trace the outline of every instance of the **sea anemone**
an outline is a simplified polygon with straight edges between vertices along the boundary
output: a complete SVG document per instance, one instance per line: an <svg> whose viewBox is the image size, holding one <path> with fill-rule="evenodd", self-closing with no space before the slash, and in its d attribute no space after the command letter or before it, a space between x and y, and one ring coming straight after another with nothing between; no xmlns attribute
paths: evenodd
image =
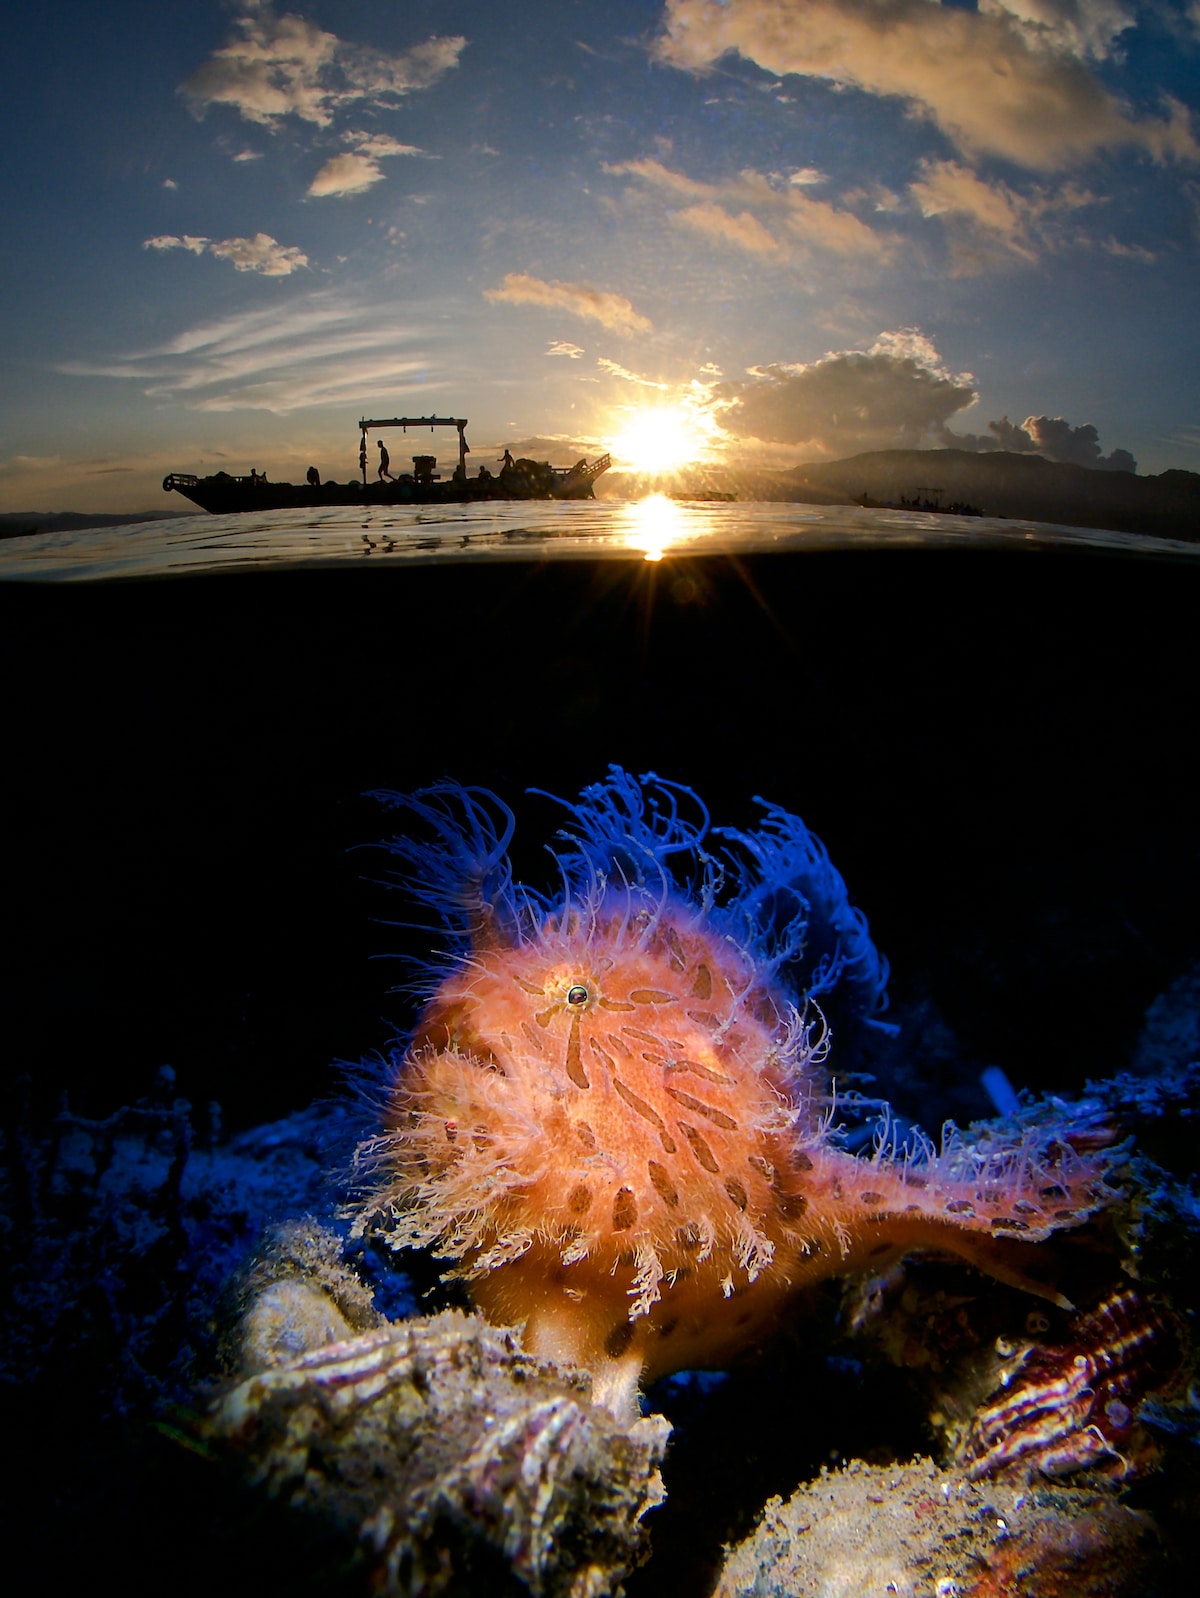
<svg viewBox="0 0 1200 1598"><path fill-rule="evenodd" d="M388 844L410 896L435 914L451 945L431 972L418 1022L384 1089L383 1127L355 1155L363 1192L356 1224L400 1247L428 1247L454 1264L475 1303L497 1324L523 1323L527 1350L592 1370L597 1396L619 1414L635 1410L638 1384L674 1370L718 1364L762 1334L803 1287L923 1248L958 1254L999 1278L1057 1297L1015 1258L1056 1229L1078 1223L1106 1201L1103 1156L1073 1147L1061 1121L1016 1120L1007 1134L898 1145L883 1123L871 1154L857 1157L838 1145L826 1062L830 1038L817 1000L834 992L864 1024L879 1023L888 972L825 849L796 816L769 804L756 831L715 828L691 789L611 767L607 781L584 790L553 850L561 883L553 897L514 880L508 853L514 817L492 794L446 782L411 796L381 796L408 813L414 826Z"/></svg>

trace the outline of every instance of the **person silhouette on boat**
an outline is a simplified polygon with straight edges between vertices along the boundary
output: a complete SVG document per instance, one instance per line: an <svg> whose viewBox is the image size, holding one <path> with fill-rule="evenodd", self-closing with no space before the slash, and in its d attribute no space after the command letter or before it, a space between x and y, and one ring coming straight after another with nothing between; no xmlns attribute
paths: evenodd
<svg viewBox="0 0 1200 1598"><path fill-rule="evenodd" d="M382 440L376 440L380 454L378 474L380 480L396 481L390 472L390 455Z"/></svg>

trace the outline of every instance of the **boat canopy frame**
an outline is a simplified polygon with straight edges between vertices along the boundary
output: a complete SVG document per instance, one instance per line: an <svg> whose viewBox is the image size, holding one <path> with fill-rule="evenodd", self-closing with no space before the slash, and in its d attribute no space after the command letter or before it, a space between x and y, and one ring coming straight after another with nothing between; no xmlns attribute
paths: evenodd
<svg viewBox="0 0 1200 1598"><path fill-rule="evenodd" d="M364 486L367 482L367 436L369 430L399 426L407 433L409 428L433 428L441 426L457 428L459 448L459 463L456 475L461 481L466 479L466 456L470 451L464 435L468 419L431 416L424 417L395 417L387 419L360 419L361 440L360 447L360 464Z"/></svg>

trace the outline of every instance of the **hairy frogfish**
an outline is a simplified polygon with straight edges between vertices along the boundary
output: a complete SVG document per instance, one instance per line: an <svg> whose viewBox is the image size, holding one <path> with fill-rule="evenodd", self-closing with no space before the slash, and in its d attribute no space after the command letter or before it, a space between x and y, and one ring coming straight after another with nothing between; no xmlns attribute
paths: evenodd
<svg viewBox="0 0 1200 1598"><path fill-rule="evenodd" d="M474 1302L494 1323L523 1323L527 1350L592 1370L597 1398L629 1414L641 1384L675 1370L719 1364L763 1334L797 1293L822 1279L880 1267L913 1249L956 1254L998 1278L1055 1297L1023 1264L1053 1231L1079 1223L1105 1203L1104 1160L1046 1125L971 1141L951 1131L940 1148L877 1136L872 1152L856 1156L838 1142L828 1070L829 1034L819 1005L835 992L869 1025L886 1005L887 968L824 847L796 816L766 802L757 830L716 828L690 788L616 769L570 804L552 850L559 886L548 894L515 880L509 857L514 817L492 793L446 782L409 796L379 795L408 816L409 830L389 841L403 887L437 922L448 944L430 974L420 1015L384 1086L382 1126L355 1154L362 1194L356 1226L453 1261Z"/></svg>

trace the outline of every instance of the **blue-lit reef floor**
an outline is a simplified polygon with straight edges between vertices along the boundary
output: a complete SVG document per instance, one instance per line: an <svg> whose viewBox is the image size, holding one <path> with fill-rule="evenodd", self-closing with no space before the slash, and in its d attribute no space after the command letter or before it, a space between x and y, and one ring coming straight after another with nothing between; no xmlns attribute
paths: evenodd
<svg viewBox="0 0 1200 1598"><path fill-rule="evenodd" d="M944 1260L921 1259L801 1300L786 1328L722 1372L684 1373L651 1386L644 1419L624 1426L590 1403L588 1377L522 1356L518 1339L461 1312L428 1263L347 1241L331 1176L362 1129L361 1112L336 1099L227 1138L215 1104L197 1114L164 1069L144 1096L97 1121L62 1105L41 1125L23 1083L5 1109L4 1429L21 1467L9 1489L9 1564L28 1561L26 1580L75 1585L164 1571L174 1592L473 1593L873 1594L890 1581L914 1593L1161 1594L1187 1591L1200 1480L1195 1327L1200 1198L1158 1162L1189 1166L1200 1065L1200 969L1151 1007L1130 1074L1085 1090L1092 1120L1138 1140L1116 1168L1125 1195L1104 1221L1057 1246L1057 1282L1078 1304L1059 1309ZM906 1021L905 1069L914 1081L925 1050L945 1058L949 1040L925 1012Z"/></svg>
<svg viewBox="0 0 1200 1598"><path fill-rule="evenodd" d="M645 1396L673 1427L662 1458L642 1450L643 1487L660 1470L667 1500L591 1561L633 1598L714 1592L727 1546L739 1546L721 1592L872 1592L908 1578L918 1598L1189 1591L1199 1493L1192 1339L1197 1290L1194 1068L1199 1052L1194 730L1200 723L1192 566L1111 558L901 553L722 560L320 572L122 585L11 585L0 593L6 724L4 903L11 933L3 1030L2 1424L9 1447L5 1571L17 1590L357 1593L371 1580L372 1552L314 1471L307 1512L249 1480L264 1460L285 1483L295 1461L278 1440L308 1422L281 1399L216 1432L204 1417L237 1379L248 1300L299 1274L316 1289L316 1318L389 1345L396 1403L411 1410L410 1352L374 1316L453 1342L455 1300L430 1261L342 1243L337 1177L364 1125L335 1062L369 1057L412 1023L403 965L376 956L422 952L367 845L391 829L366 793L453 777L490 786L543 819L557 812L527 787L573 795L614 762L694 783L721 817L748 818L756 792L790 807L821 835L888 957L898 1036L838 1064L872 1074L867 1090L931 1132L995 1115L982 1074L998 1065L1015 1089L1077 1102L1096 1083L1097 1116L1133 1143L1118 1178L1135 1202L1052 1246L1074 1314L930 1257L879 1283L831 1284L727 1371L667 1378ZM572 1540L552 1540L545 1576L454 1522L449 1593L568 1592ZM544 1396L557 1425L578 1396L569 1383ZM478 1343L482 1392L505 1359ZM332 1378L317 1346L307 1357L317 1393ZM545 863L536 848L516 868L536 879ZM237 1428L258 1416L259 1453ZM354 1432L360 1465L378 1459Z"/></svg>

